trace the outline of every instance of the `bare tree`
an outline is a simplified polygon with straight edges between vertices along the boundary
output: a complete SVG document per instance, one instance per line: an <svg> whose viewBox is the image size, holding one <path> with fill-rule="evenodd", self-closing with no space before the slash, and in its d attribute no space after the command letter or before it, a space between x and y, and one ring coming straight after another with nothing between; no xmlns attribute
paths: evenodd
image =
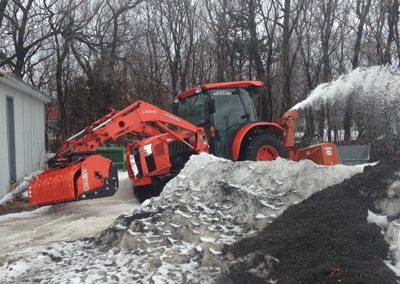
<svg viewBox="0 0 400 284"><path fill-rule="evenodd" d="M280 18L279 11L276 1L270 1L266 3L264 1L258 0L259 12L262 19L263 26L265 33L262 35L265 39L266 52L265 57L265 66L266 76L265 74L266 89L267 93L265 97L261 96L259 105L262 109L268 103L267 111L268 110L267 118L264 113L264 118L268 120L272 120L274 116L277 117L274 113L273 96L273 89L274 79L273 68L274 62L278 52L278 41L277 37L278 29L278 22Z"/></svg>
<svg viewBox="0 0 400 284"><path fill-rule="evenodd" d="M386 64L390 64L392 60L391 59L391 47L395 37L395 32L399 22L399 1L397 0L391 0L390 2L389 0L388 15L387 23L388 25L388 35L387 42L384 53L384 59L383 63Z"/></svg>
<svg viewBox="0 0 400 284"><path fill-rule="evenodd" d="M1 0L0 3L0 27L1 27L3 23L3 19L6 11L7 3L8 5L8 0Z"/></svg>
<svg viewBox="0 0 400 284"><path fill-rule="evenodd" d="M280 109L280 114L282 114L288 109L292 106L291 82L291 78L294 65L298 49L298 45L296 45L294 49L291 45L290 40L295 29L297 27L299 18L304 5L304 0L299 0L295 3L292 3L292 0L284 0L284 5L282 8L283 13L282 38L282 45L281 47L282 51L281 56L282 72L283 76L282 91L282 101ZM291 50L295 50L292 53Z"/></svg>
<svg viewBox="0 0 400 284"><path fill-rule="evenodd" d="M359 21L356 32L356 40L355 42L352 63L352 68L355 69L359 66L359 60L361 49L361 42L365 23L371 4L371 0L357 0L356 5L355 12ZM346 102L346 106L344 118L343 122L344 128L344 137L345 141L349 141L351 137L351 130L353 115L354 95L349 95L349 96Z"/></svg>
<svg viewBox="0 0 400 284"><path fill-rule="evenodd" d="M187 88L187 77L189 70L192 56L194 49L194 29L198 3L187 0L183 1L171 0L159 2L158 6L159 12L158 20L161 28L161 43L167 59L169 67L171 79L171 93L174 97L178 92L178 90L183 90Z"/></svg>
<svg viewBox="0 0 400 284"><path fill-rule="evenodd" d="M254 97L258 112L263 120L276 120L296 102L305 98L319 83L327 82L352 69L366 65L396 63L400 60L399 9L399 0L376 1L368 0L269 0L183 0L146 1L142 0L46 0L36 1L0 0L0 68L6 68L17 76L50 93L61 114L60 139L109 111L110 107L121 107L135 99L144 99L166 108L179 91L207 82L250 79L263 80L266 84L266 95ZM359 129L360 137L372 136L374 125L367 124L365 115L359 110L353 108L355 93L348 100L334 105L324 104L306 110L306 136L309 143L317 136L322 140L327 127L329 140L337 140L339 129L344 127L346 140L350 140L350 131L353 124Z"/></svg>
<svg viewBox="0 0 400 284"><path fill-rule="evenodd" d="M361 41L362 39L365 22L371 5L371 0L356 0L356 5L355 12L358 19L359 20L356 32L356 41L355 41L353 57L352 64L353 69L356 69L359 65L359 58L361 50Z"/></svg>
<svg viewBox="0 0 400 284"><path fill-rule="evenodd" d="M214 37L214 47L216 75L216 81L222 81L226 80L228 68L228 63L227 59L229 54L229 34L232 29L233 24L233 20L232 16L235 9L236 1L222 0L210 1L212 0L204 0L206 10L208 15L207 22L210 29Z"/></svg>
<svg viewBox="0 0 400 284"><path fill-rule="evenodd" d="M38 23L44 23L49 20L49 15L43 12L43 7L38 3L33 0L22 1L12 0L9 2L2 2L5 6L4 18L2 20L6 19L5 28L10 36L10 38L3 39L4 49L0 51L0 68L8 66L17 77L22 77L28 71L24 69L29 65L28 62L35 57L38 52L43 46L44 41L60 31L50 32L47 25L42 25ZM10 42L13 48L8 48L6 47ZM39 58L35 60L42 60Z"/></svg>

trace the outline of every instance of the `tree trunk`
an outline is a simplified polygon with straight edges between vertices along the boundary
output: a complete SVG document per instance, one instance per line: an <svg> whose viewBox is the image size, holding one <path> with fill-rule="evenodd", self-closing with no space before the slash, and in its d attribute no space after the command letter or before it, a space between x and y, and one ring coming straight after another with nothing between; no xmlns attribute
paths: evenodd
<svg viewBox="0 0 400 284"><path fill-rule="evenodd" d="M291 0L284 0L284 12L283 27L282 58L282 67L283 79L282 94L282 98L281 115L289 108L290 108L292 104L291 95L291 77L290 54L290 18Z"/></svg>
<svg viewBox="0 0 400 284"><path fill-rule="evenodd" d="M327 134L328 142L332 142L332 131L333 125L332 127L331 110L331 106L329 102L326 102L326 115L328 130Z"/></svg>
<svg viewBox="0 0 400 284"><path fill-rule="evenodd" d="M315 131L314 118L313 111L311 107L309 107L305 109L306 127L304 137L305 137L305 141L304 141L308 146L314 139Z"/></svg>
<svg viewBox="0 0 400 284"><path fill-rule="evenodd" d="M394 39L395 27L397 26L399 19L399 1L397 0L393 0L392 4L391 2L390 4L388 14L388 21L387 19L388 25L388 34L387 43L385 48L383 64L390 64L391 62L391 47Z"/></svg>
<svg viewBox="0 0 400 284"><path fill-rule="evenodd" d="M248 26L250 37L250 42L248 48L249 53L249 57L252 58L256 72L256 79L261 81L265 81L265 71L259 50L259 42L257 34L256 17L256 12L257 6L255 0L249 0L248 7ZM269 101L267 95L261 94L260 103L260 107L261 111L259 115L262 120L266 121L268 120L270 111L269 106Z"/></svg>
<svg viewBox="0 0 400 284"><path fill-rule="evenodd" d="M371 0L366 0L366 3L364 3L364 0L357 0L357 4L356 13L359 19L359 22L357 30L356 39L353 56L352 65L353 70L359 67L359 59L361 48L361 43L365 21L368 14L371 3ZM353 118L353 114L354 94L350 94L346 100L345 113L343 124L344 128L344 141L350 141L351 137L351 129Z"/></svg>
<svg viewBox="0 0 400 284"><path fill-rule="evenodd" d="M355 47L354 45L354 50L352 64L352 68L354 69L358 68L359 64L359 57L361 49L361 44L364 27L367 15L368 15L370 6L371 4L371 0L366 0L366 3L364 3L364 0L357 0L357 8L356 13L359 19L359 23L357 29Z"/></svg>
<svg viewBox="0 0 400 284"><path fill-rule="evenodd" d="M1 0L0 3L0 27L2 27L3 20L5 12L8 2L8 0Z"/></svg>
<svg viewBox="0 0 400 284"><path fill-rule="evenodd" d="M322 78L322 82L329 82L332 77L332 73L330 61L330 44L331 33L333 26L333 19L335 11L334 12L333 0L328 0L326 7L324 5L322 11L324 15L324 27L321 34L322 52L322 61L323 67ZM325 117L326 117L328 129L327 134L329 143L332 140L331 133L332 126L330 116L330 105L328 101L321 105L320 120L319 119L320 129L320 133L322 129L322 139L324 139Z"/></svg>
<svg viewBox="0 0 400 284"><path fill-rule="evenodd" d="M318 117L318 137L322 142L324 139L325 121L325 112L326 112L325 108L325 104L323 103L321 103Z"/></svg>

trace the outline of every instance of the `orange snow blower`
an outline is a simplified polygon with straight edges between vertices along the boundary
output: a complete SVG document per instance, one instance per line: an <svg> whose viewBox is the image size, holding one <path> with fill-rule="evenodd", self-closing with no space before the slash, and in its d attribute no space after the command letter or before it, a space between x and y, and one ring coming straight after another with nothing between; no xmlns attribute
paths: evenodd
<svg viewBox="0 0 400 284"><path fill-rule="evenodd" d="M128 143L126 160L129 176L133 182L135 195L141 202L150 197L159 195L165 183L177 174L192 154L204 152L232 160L272 161L278 157L288 158L295 161L307 159L323 165L334 165L339 163L335 145L328 143L296 150L294 137L297 111L293 110L287 112L282 119L275 123L258 121L253 101L248 93L264 85L259 81L238 81L236 82L212 83L188 90L176 96L173 113L168 112L140 100L121 111L112 110L112 112L65 141L60 150L49 162L49 169L35 177L30 184L28 192L31 204L40 205L109 196L114 194L118 187L118 179L116 167L111 161L96 154L95 150L109 141L127 134L132 135L134 142ZM133 171L133 162L138 170Z"/></svg>

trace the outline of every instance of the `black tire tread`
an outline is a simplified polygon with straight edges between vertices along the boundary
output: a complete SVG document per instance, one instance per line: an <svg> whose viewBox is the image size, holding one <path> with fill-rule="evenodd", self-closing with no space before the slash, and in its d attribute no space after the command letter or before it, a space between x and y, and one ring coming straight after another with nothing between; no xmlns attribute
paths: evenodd
<svg viewBox="0 0 400 284"><path fill-rule="evenodd" d="M155 197L159 196L162 191L162 189L152 185L148 185L144 186L137 186L133 188L133 192L135 196L140 203L143 203L144 201L153 197Z"/></svg>
<svg viewBox="0 0 400 284"><path fill-rule="evenodd" d="M244 161L245 160L256 161L256 156L258 151L261 146L268 145L274 147L278 153L281 158L288 158L288 154L284 146L276 137L270 135L264 134L260 134L262 135L255 136L247 145L243 150L244 150L244 152L242 156Z"/></svg>

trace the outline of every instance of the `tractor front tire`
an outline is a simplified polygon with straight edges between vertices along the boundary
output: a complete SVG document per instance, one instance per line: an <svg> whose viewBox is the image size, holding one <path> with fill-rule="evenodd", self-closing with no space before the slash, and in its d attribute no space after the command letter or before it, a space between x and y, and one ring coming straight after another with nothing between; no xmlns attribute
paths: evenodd
<svg viewBox="0 0 400 284"><path fill-rule="evenodd" d="M156 186L151 184L152 185L138 186L137 186L133 188L133 192L135 196L140 203L143 203L144 201L153 197L155 197L159 196L162 191L163 188L162 187L160 188Z"/></svg>
<svg viewBox="0 0 400 284"><path fill-rule="evenodd" d="M288 154L283 144L276 138L272 136L263 134L264 135L259 135L253 138L247 145L243 150L244 150L243 156L243 160L258 161L270 161L274 160L278 157L284 158L288 158Z"/></svg>

